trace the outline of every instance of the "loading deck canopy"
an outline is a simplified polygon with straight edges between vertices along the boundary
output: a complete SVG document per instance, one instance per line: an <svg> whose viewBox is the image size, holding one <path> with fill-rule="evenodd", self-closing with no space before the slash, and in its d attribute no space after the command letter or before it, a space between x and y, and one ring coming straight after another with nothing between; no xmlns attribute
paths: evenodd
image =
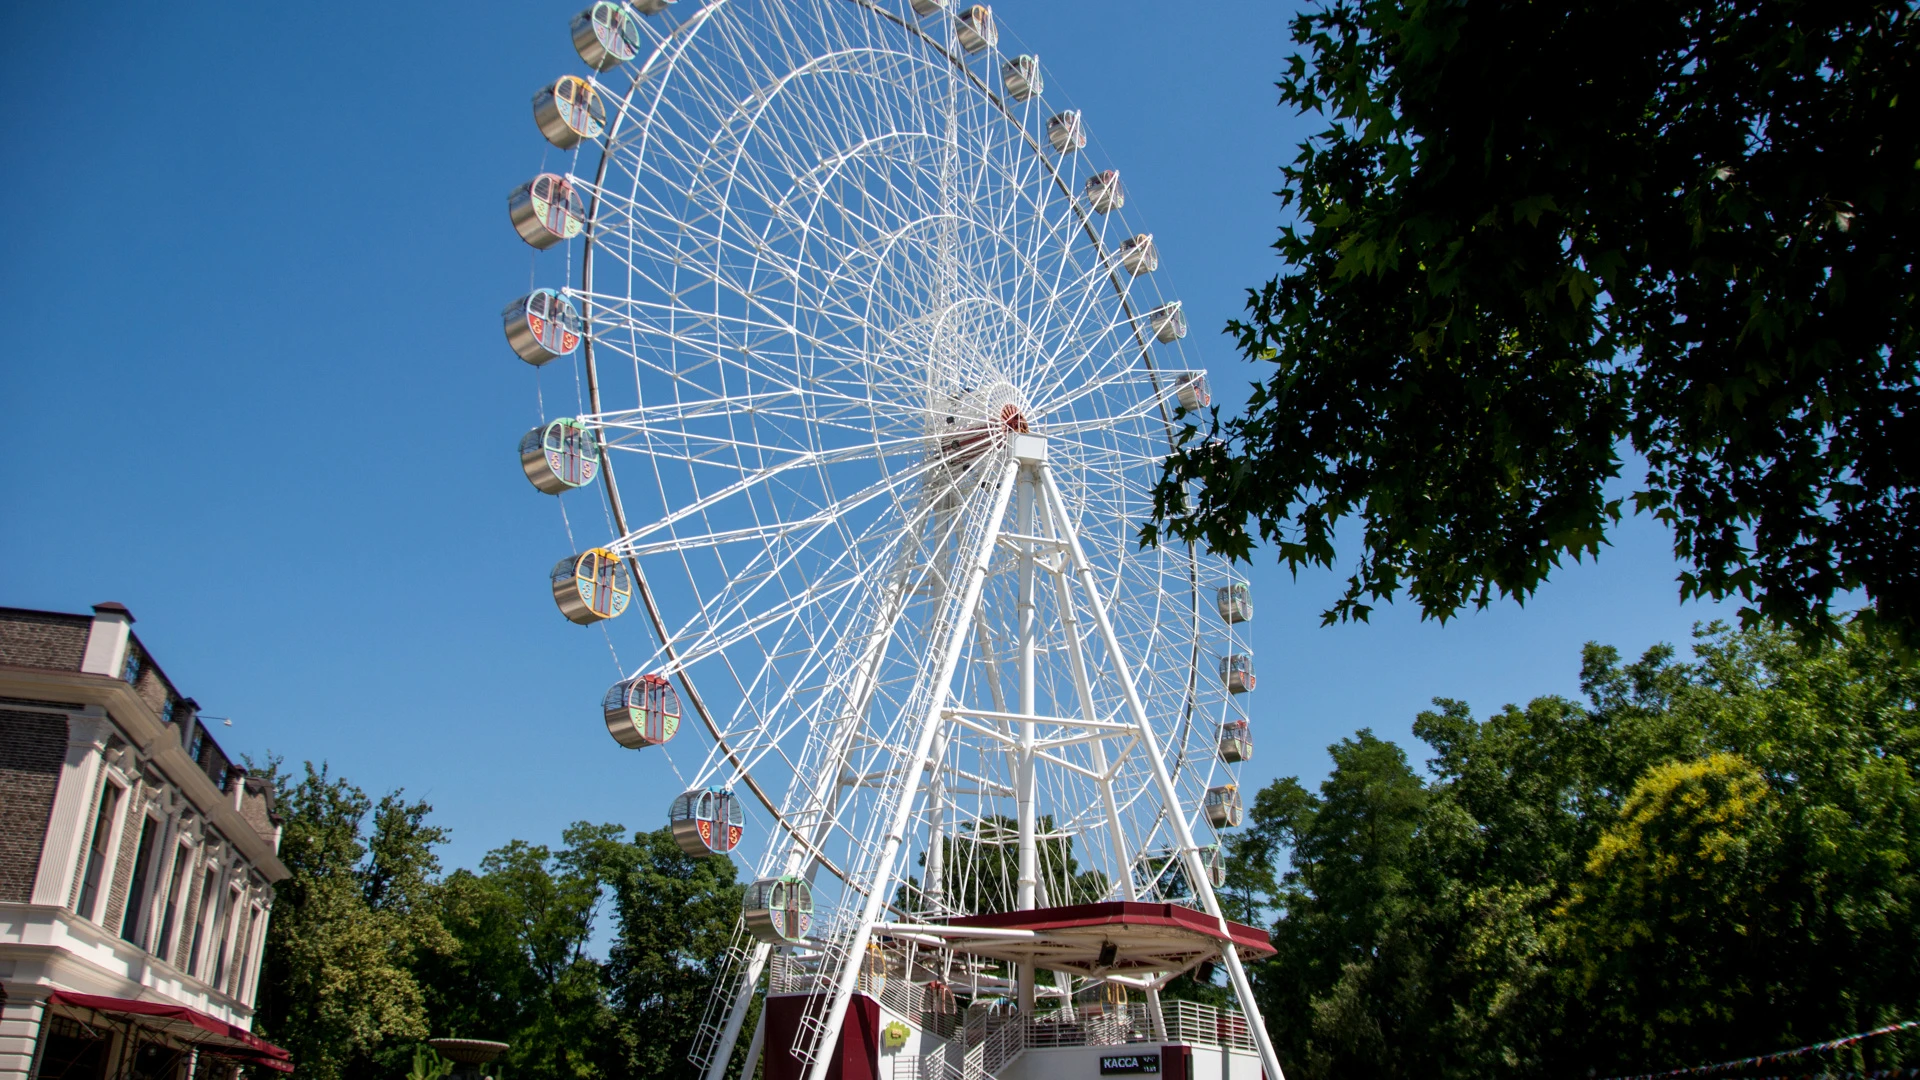
<svg viewBox="0 0 1920 1080"><path fill-rule="evenodd" d="M1217 955L1230 943L1244 956L1263 957L1276 952L1262 929L1228 920L1223 934L1219 919L1181 905L1119 901L958 917L941 924L885 924L875 927L880 934L918 939L976 957L1016 962L1086 976L1147 976L1183 970Z"/></svg>

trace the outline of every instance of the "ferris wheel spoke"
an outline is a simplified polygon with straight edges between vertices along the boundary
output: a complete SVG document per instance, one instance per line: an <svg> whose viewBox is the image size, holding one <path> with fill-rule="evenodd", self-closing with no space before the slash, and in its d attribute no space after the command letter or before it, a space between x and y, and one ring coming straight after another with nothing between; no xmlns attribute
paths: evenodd
<svg viewBox="0 0 1920 1080"><path fill-rule="evenodd" d="M630 532L613 542L612 548L623 553L635 549L646 537L671 528L683 520L697 516L703 517L728 500L766 486L783 475L810 466L830 466L876 456L872 446L855 446L836 451L803 451L775 464L749 472L721 488L669 512L653 523ZM862 499L861 504L879 493L896 490L906 484L930 466L923 465L914 469L891 475Z"/></svg>
<svg viewBox="0 0 1920 1080"><path fill-rule="evenodd" d="M747 623L729 617L749 608L757 593L769 583L778 580L805 545L800 543L773 562L771 546L742 567L686 627L661 649L676 651L683 665L691 666L701 656L721 652L729 645L784 621L789 623L807 610L814 609L835 594L852 595L858 585L869 584L878 562L870 562L851 568L852 576L835 586L832 581L864 546L860 538L853 538L833 561L808 576L806 589L767 609L761 616ZM869 525L869 536L882 535L879 519ZM818 524L815 535L822 535L832 522ZM765 567L759 565L763 556L771 562Z"/></svg>
<svg viewBox="0 0 1920 1080"><path fill-rule="evenodd" d="M938 465L938 461L927 461L873 485L849 497L822 508L807 516L717 532L687 533L674 530L668 538L648 544L639 542L647 535L671 527L666 520L613 542L608 547L620 556L639 558L670 551L684 551L755 540L771 545L800 533L816 536L864 505L884 496L895 495ZM815 455L844 461L862 459L870 454L849 454L842 455Z"/></svg>

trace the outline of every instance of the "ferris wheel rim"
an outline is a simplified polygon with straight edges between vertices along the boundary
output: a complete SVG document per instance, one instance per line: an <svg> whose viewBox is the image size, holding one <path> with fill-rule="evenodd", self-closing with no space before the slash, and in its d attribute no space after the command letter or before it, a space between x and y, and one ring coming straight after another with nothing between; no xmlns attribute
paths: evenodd
<svg viewBox="0 0 1920 1080"><path fill-rule="evenodd" d="M1157 363L1141 318L1089 210L1076 200L1057 163L993 88L969 66L966 56L934 39L925 28L888 11L871 0L846 0L850 4L883 17L931 49L1011 123L1045 169L1048 182L1065 198L1078 226L1102 258L1102 274L1129 326L1134 360L1156 386L1168 376ZM794 827L731 745L687 665L676 662L671 667L711 739L782 833L809 850L834 877L858 888L845 871ZM592 296L595 255L602 241L593 227L601 216L608 171L615 158L618 127L635 118L633 99L644 88L638 77L610 121L594 176L595 191L589 205L581 274L583 292ZM672 52L668 67L676 64L714 12L730 5L730 0L712 0L672 32L636 70L647 71L656 60ZM657 594L641 560L630 552L625 559L664 656L676 661L676 653ZM1201 598L1201 558L1193 543L1179 544L1185 623L1196 627L1206 606ZM1189 634L1188 663L1179 726L1186 727L1196 721L1199 658L1203 645L1200 634ZM602 458L601 479L615 525L624 536L630 529L612 455ZM593 413L604 413L601 372L594 334L583 335L583 359ZM1157 395L1160 427L1171 446L1178 428L1164 395ZM1178 769L1186 739L1173 740L1181 749L1170 762ZM648 81L664 89L669 78Z"/></svg>

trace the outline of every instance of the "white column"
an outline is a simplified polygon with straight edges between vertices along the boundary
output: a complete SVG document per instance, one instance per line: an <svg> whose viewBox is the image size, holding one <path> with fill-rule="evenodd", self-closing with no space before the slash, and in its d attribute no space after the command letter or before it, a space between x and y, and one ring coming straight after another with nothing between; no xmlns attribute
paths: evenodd
<svg viewBox="0 0 1920 1080"><path fill-rule="evenodd" d="M0 1080L27 1080L31 1070L45 1011L44 999L21 996L0 1002ZM30 987L18 986L14 992L24 994Z"/></svg>
<svg viewBox="0 0 1920 1080"><path fill-rule="evenodd" d="M53 906L66 906L83 863L100 776L104 747L113 727L104 714L93 708L88 714L68 714L69 739L32 893L32 903Z"/></svg>
<svg viewBox="0 0 1920 1080"><path fill-rule="evenodd" d="M739 975L739 986L723 1030L705 1074L707 1080L724 1080L733 1048L758 986L759 978L766 965L771 949L769 943L757 941L748 959L746 970ZM750 1049L749 1064L742 1077L750 1076L753 1056L758 1052ZM760 1038L760 1029L756 1028L753 1038L756 1049ZM764 1025L764 1007L761 1020Z"/></svg>

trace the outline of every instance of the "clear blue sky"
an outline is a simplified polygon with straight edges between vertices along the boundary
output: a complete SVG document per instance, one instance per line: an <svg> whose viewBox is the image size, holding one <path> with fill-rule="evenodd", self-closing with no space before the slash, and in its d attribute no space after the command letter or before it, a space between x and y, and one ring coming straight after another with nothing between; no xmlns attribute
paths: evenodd
<svg viewBox="0 0 1920 1080"><path fill-rule="evenodd" d="M615 747L596 716L597 697L615 675L602 640L558 618L544 576L566 541L551 500L532 491L515 462L514 442L536 417L533 375L503 344L497 312L526 286L528 254L505 220L505 193L538 170L544 148L527 105L534 89L580 66L567 41L573 3L154 5L109 0L86 11L25 3L2 14L9 225L0 288L23 328L0 372L0 410L18 455L0 478L0 604L77 611L109 598L131 606L141 635L179 687L236 724L218 732L230 752L319 759L373 792L400 785L430 800L453 835L448 864L467 865L511 837L550 843L574 819L659 825L672 779L653 759ZM1001 0L1002 49L1037 51L1123 174L1196 328L1187 349L1213 369L1218 397L1239 401L1255 372L1212 332L1240 310L1244 290L1273 274L1279 165L1310 128L1275 105L1290 5L1251 0L1175 5L1138 0ZM1286 576L1264 557L1255 564L1258 752L1244 779L1324 775L1326 745L1362 726L1406 742L1412 717L1436 694L1466 699L1480 712L1545 693L1574 694L1580 644L1599 639L1634 654L1657 641L1683 642L1710 607L1678 604L1667 534L1645 520L1628 523L1597 564L1566 568L1524 609L1510 604L1439 627L1402 605L1363 625L1318 627L1339 575Z"/></svg>

